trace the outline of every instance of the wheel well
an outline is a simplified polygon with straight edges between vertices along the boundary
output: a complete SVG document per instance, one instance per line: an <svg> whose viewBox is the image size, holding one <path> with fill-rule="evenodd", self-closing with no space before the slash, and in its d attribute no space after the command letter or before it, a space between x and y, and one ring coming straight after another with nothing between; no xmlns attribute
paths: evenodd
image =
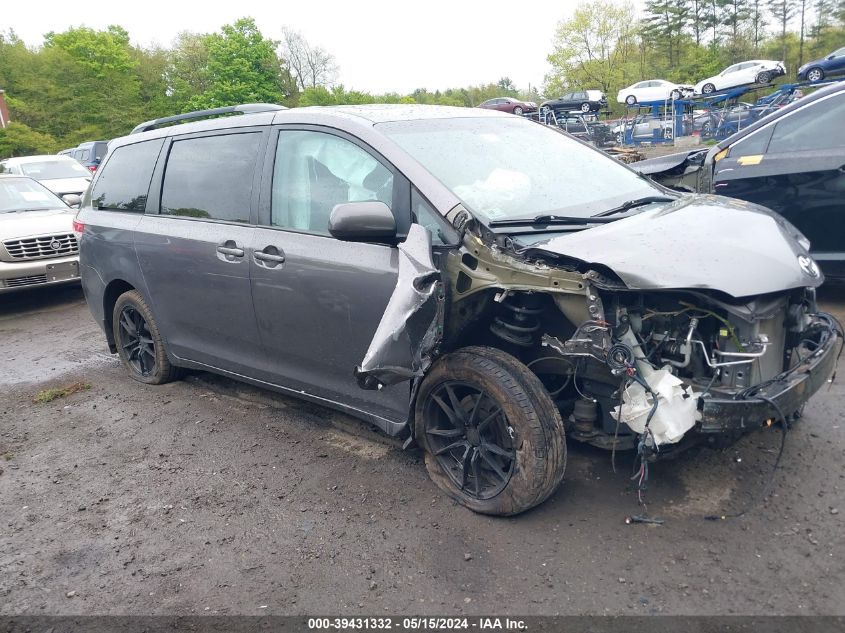
<svg viewBox="0 0 845 633"><path fill-rule="evenodd" d="M124 280L113 280L107 286L104 293L103 298L105 333L111 353L116 353L117 349L114 339L113 330L113 312L114 306L118 298L124 293L135 288Z"/></svg>

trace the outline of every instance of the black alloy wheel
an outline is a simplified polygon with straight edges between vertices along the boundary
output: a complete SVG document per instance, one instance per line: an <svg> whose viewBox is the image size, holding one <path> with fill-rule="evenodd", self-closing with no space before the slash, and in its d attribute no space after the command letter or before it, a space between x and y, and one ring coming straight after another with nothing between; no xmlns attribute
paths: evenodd
<svg viewBox="0 0 845 633"><path fill-rule="evenodd" d="M441 383L433 389L427 402L425 414L427 442L432 454L456 486L465 494L479 500L490 499L498 494L508 485L516 459L516 451L513 441L513 431L503 410L492 397L479 388L460 381L449 380Z"/></svg>
<svg viewBox="0 0 845 633"><path fill-rule="evenodd" d="M138 310L132 305L125 305L121 311L119 321L119 344L125 354L126 361L135 372L142 376L148 376L155 370L155 343L147 322Z"/></svg>
<svg viewBox="0 0 845 633"><path fill-rule="evenodd" d="M144 299L137 290L130 290L119 296L111 311L112 318L110 325L113 340L122 363L132 378L146 384L162 384L180 378L184 372L182 368L171 364L166 348L166 344L159 330L155 317Z"/></svg>

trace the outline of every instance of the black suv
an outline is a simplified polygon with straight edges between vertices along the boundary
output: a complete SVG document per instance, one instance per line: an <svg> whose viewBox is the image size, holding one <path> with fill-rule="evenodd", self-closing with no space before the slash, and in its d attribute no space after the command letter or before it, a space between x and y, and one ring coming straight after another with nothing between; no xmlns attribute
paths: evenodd
<svg viewBox="0 0 845 633"><path fill-rule="evenodd" d="M576 111L587 112L594 112L607 109L608 105L606 95L602 92L598 90L582 90L563 94L557 99L550 100L543 102L540 106L540 110L550 110L556 113Z"/></svg>

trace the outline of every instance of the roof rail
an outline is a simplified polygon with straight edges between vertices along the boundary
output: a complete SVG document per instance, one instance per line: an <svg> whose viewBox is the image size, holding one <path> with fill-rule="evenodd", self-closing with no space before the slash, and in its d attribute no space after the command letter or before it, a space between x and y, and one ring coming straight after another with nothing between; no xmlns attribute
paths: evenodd
<svg viewBox="0 0 845 633"><path fill-rule="evenodd" d="M185 113L161 118L144 122L138 125L132 130L130 134L145 132L168 124L184 121L227 114L248 114L264 112L269 112L288 109L284 106L274 104L258 103L222 107Z"/></svg>

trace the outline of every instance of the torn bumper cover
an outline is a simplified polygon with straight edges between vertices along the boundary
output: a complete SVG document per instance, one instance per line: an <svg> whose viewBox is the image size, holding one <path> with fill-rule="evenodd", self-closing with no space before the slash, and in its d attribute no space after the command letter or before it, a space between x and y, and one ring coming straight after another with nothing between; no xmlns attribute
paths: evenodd
<svg viewBox="0 0 845 633"><path fill-rule="evenodd" d="M811 396L833 376L843 343L841 336L832 336L828 341L781 379L772 382L756 390L755 394L743 399L731 399L711 397L703 399L702 404L700 433L705 434L719 434L740 433L759 428L767 424L767 420L778 420L779 413L771 403L757 396L761 396L775 403L784 415L789 416L799 411Z"/></svg>
<svg viewBox="0 0 845 633"><path fill-rule="evenodd" d="M443 286L439 271L433 263L430 232L420 225L412 224L406 239L399 247L398 281L361 365L354 370L359 386L364 389L374 389L422 376L430 364L432 351L436 349L442 337L443 311Z"/></svg>

